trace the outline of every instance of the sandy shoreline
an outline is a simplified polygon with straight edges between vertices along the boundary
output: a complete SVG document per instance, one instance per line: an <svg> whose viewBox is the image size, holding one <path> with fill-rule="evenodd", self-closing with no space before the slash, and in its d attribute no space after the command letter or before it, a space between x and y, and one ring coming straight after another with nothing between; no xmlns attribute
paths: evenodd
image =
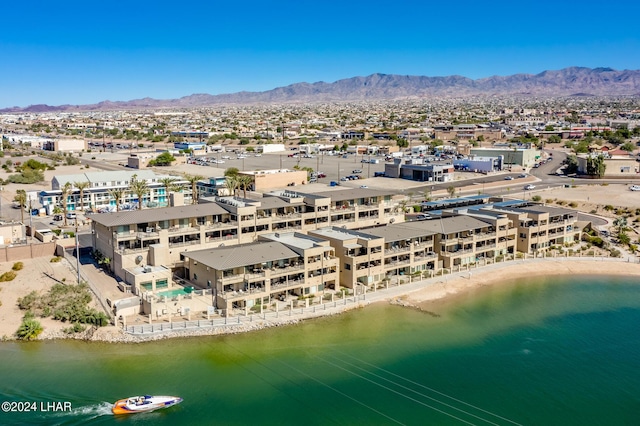
<svg viewBox="0 0 640 426"><path fill-rule="evenodd" d="M354 309L373 303L392 303L414 308L428 309L438 303L457 303L457 297L462 303L465 296L472 296L471 292L489 286L509 285L518 279L527 278L575 275L640 276L640 264L611 259L592 259L586 260L561 258L563 259L534 259L496 264L471 270L471 275L467 272L462 272L372 293L368 293L366 303L353 306L343 311ZM243 333L270 327L291 325L310 319L326 315L309 314L287 319L283 316L282 321L259 321L252 324L244 324L227 328L188 330L159 335L141 337L129 335L114 327L103 328L85 337L85 340L122 343L158 340L171 338ZM64 337L53 334L42 337L49 338Z"/></svg>
<svg viewBox="0 0 640 426"><path fill-rule="evenodd" d="M508 285L515 280L526 278L575 275L640 276L640 264L622 261L606 260L591 260L563 259L545 259L521 261L516 261L505 264L498 264L471 270L471 276L467 273L454 274L447 279L441 278L437 283L407 294L403 297L408 303L415 304L453 298L457 295L475 289L487 286L500 285Z"/></svg>

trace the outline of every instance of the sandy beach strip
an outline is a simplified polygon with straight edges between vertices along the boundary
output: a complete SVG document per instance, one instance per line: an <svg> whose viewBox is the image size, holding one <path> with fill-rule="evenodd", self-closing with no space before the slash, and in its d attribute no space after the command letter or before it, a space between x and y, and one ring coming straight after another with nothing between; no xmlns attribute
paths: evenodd
<svg viewBox="0 0 640 426"><path fill-rule="evenodd" d="M540 277L578 275L605 276L640 276L640 264L611 259L589 259L562 258L558 259L531 259L524 261L513 261L495 264L471 270L467 272L460 272L430 280L428 284L404 294L402 298L410 304L418 305L425 302L448 299L465 292L482 287L496 285L505 285L519 279Z"/></svg>

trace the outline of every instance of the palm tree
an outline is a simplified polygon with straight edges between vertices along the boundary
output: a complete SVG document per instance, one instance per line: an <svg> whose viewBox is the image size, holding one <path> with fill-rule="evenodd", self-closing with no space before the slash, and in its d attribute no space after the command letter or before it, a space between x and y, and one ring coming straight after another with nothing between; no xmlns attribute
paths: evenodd
<svg viewBox="0 0 640 426"><path fill-rule="evenodd" d="M24 223L24 210L26 205L27 199L26 191L22 189L16 190L16 194L13 201L19 204L21 213L21 222Z"/></svg>
<svg viewBox="0 0 640 426"><path fill-rule="evenodd" d="M193 204L197 204L198 202L198 197L197 182L205 178L204 176L198 175L186 175L185 178L191 185L192 191L192 196Z"/></svg>
<svg viewBox="0 0 640 426"><path fill-rule="evenodd" d="M225 180L225 184L228 189L230 193L230 195L235 196L235 192L238 187L239 187L239 182L237 174L236 176L227 176Z"/></svg>
<svg viewBox="0 0 640 426"><path fill-rule="evenodd" d="M162 184L162 186L165 190L165 196L168 197L170 192L171 192L175 191L179 189L179 186L174 182L178 182L176 178L171 177L167 176L169 177L164 177L157 180Z"/></svg>
<svg viewBox="0 0 640 426"><path fill-rule="evenodd" d="M79 190L80 202L80 210L84 212L84 202L83 198L84 196L84 192L89 186L91 184L87 181L83 181L79 182L74 182L73 185Z"/></svg>
<svg viewBox="0 0 640 426"><path fill-rule="evenodd" d="M627 218L623 216L619 216L614 220L613 225L617 228L618 232L619 233L624 232L627 226Z"/></svg>
<svg viewBox="0 0 640 426"><path fill-rule="evenodd" d="M149 188L146 180L138 180L137 175L133 174L130 184L130 191L138 197L138 206L139 210L142 210L143 206L142 202L145 195L149 192Z"/></svg>
<svg viewBox="0 0 640 426"><path fill-rule="evenodd" d="M66 182L61 189L60 200L60 202L62 206L64 222L64 226L67 226L67 210L68 198L70 194L72 189L72 185L70 182Z"/></svg>
<svg viewBox="0 0 640 426"><path fill-rule="evenodd" d="M247 187L250 187L253 183L253 178L249 175L239 175L237 178L238 184L238 188L242 188L243 190L243 198L247 199L246 198L246 195Z"/></svg>
<svg viewBox="0 0 640 426"><path fill-rule="evenodd" d="M114 189L109 189L108 192L109 196L115 200L116 206L116 211L119 212L119 207L121 200L125 197L127 190L123 188L112 188Z"/></svg>

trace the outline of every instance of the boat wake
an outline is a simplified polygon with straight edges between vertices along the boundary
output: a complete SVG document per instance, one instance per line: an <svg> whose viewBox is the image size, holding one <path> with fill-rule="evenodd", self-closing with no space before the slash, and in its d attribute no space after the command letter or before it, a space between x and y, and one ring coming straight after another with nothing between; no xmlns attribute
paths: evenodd
<svg viewBox="0 0 640 426"><path fill-rule="evenodd" d="M114 403L106 402L100 402L100 403L79 407L72 410L71 414L75 416L83 417L84 420L92 420L104 416L113 416L111 409Z"/></svg>

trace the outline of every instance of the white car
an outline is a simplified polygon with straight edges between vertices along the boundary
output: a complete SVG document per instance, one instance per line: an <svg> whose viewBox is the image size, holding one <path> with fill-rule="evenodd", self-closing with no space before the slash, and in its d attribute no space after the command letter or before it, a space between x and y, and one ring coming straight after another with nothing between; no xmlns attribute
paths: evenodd
<svg viewBox="0 0 640 426"><path fill-rule="evenodd" d="M523 188L526 190L532 190L536 187L535 186L530 184L528 185L527 185Z"/></svg>
<svg viewBox="0 0 640 426"><path fill-rule="evenodd" d="M640 185L631 185L630 188L631 191L640 191Z"/></svg>

